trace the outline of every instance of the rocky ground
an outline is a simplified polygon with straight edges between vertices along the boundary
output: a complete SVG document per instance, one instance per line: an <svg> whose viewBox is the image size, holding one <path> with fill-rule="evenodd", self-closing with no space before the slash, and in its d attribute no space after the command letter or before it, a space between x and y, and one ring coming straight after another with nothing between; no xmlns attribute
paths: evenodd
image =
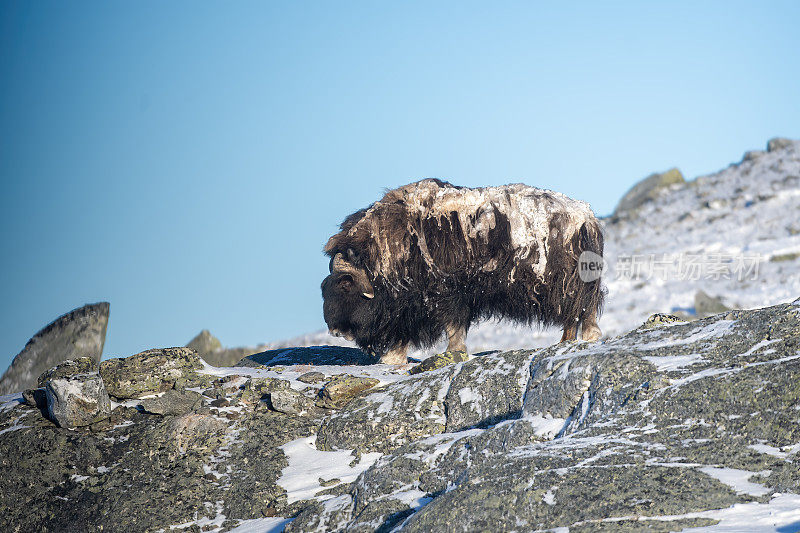
<svg viewBox="0 0 800 533"><path fill-rule="evenodd" d="M335 347L280 350L247 358L241 367L211 368L189 348L154 350L97 364L90 359L65 364L42 376L37 390L3 399L0 415L0 527L4 531L272 531L528 531L567 528L571 531L672 531L739 524L785 532L800 528L800 301L757 310L727 312L689 323L661 314L629 333L596 344L566 343L544 349L486 353L458 363L448 354L442 367L410 375L408 367L344 365L364 356L353 349ZM100 381L87 397L72 394L77 406L59 419L53 415L59 390Z"/></svg>

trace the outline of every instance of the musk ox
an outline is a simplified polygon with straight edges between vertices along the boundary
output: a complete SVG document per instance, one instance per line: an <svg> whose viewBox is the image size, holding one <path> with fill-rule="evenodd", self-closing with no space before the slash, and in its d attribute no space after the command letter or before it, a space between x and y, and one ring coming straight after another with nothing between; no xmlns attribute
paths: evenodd
<svg viewBox="0 0 800 533"><path fill-rule="evenodd" d="M602 229L588 204L568 198L563 194L519 184L469 189L431 178L388 191L381 200L348 216L323 248L330 259L330 274L322 283L324 317L331 333L353 340L364 350L381 357L381 363L405 364L408 346L425 347L433 345L446 333L449 350L466 351L465 339L469 326L477 320L495 317L528 324L556 325L563 328L562 341L576 339L578 326L582 324L582 338L591 342L602 336L596 322L605 295L599 278L583 282L578 271L581 252L603 253Z"/></svg>

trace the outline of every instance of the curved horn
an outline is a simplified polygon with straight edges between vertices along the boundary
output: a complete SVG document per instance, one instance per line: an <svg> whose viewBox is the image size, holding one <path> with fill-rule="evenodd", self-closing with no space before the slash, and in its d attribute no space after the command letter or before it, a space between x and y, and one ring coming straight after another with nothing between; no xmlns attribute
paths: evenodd
<svg viewBox="0 0 800 533"><path fill-rule="evenodd" d="M353 278L363 297L370 299L374 297L374 290L366 274L365 270L357 267L345 260L342 253L337 253L332 260L331 265L331 272L340 272L350 274Z"/></svg>

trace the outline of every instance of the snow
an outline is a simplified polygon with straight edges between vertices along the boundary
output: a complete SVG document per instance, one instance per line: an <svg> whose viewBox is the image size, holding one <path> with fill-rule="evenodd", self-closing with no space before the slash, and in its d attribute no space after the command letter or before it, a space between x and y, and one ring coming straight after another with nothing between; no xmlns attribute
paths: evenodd
<svg viewBox="0 0 800 533"><path fill-rule="evenodd" d="M289 504L297 501L315 498L316 493L326 488L319 483L320 478L325 481L338 479L343 483L353 482L359 475L370 467L382 454L374 453L363 454L359 463L351 467L350 463L355 459L350 450L326 451L317 450L315 446L316 436L312 436L294 440L280 447L286 454L289 464L283 471L277 483L287 491ZM320 498L325 499L325 495Z"/></svg>
<svg viewBox="0 0 800 533"><path fill-rule="evenodd" d="M22 395L19 393L15 393L11 394L5 395L0 396L0 413L8 409L11 409L23 403L24 401Z"/></svg>
<svg viewBox="0 0 800 533"><path fill-rule="evenodd" d="M688 354L690 355L670 356L645 356L644 359L654 364L659 372L680 370L686 367L698 363L705 362L701 355L697 354Z"/></svg>
<svg viewBox="0 0 800 533"><path fill-rule="evenodd" d="M279 533L283 531L286 526L294 520L292 518L272 517L264 518L246 520L242 520L237 527L231 529L229 533Z"/></svg>
<svg viewBox="0 0 800 533"><path fill-rule="evenodd" d="M750 533L757 532L794 533L800 530L800 495L792 494L775 494L768 503L754 503L736 504L726 509L699 513L694 513L689 516L700 516L720 520L719 524L697 528L684 529L684 533Z"/></svg>
<svg viewBox="0 0 800 533"><path fill-rule="evenodd" d="M662 516L625 516L608 518L601 521L608 523L627 521L635 521L644 522L651 521L662 522L693 518L705 518L719 520L717 524L703 527L683 529L683 533L794 533L800 530L800 495L776 493L767 503L752 502L736 504L728 508L674 515ZM591 522L580 522L570 526L584 525Z"/></svg>
<svg viewBox="0 0 800 533"><path fill-rule="evenodd" d="M698 470L712 477L729 486L738 493L754 496L760 496L771 493L770 489L762 485L748 481L749 478L757 474L752 472L730 468L710 467L703 467ZM768 475L768 472L761 472L757 473Z"/></svg>
<svg viewBox="0 0 800 533"><path fill-rule="evenodd" d="M458 391L458 393L461 404L465 404L471 402L477 402L481 400L482 396L478 393L472 389L468 387L464 387Z"/></svg>
<svg viewBox="0 0 800 533"><path fill-rule="evenodd" d="M310 384L299 381L296 379L309 371L322 372L326 377L326 381L338 375L347 374L359 377L367 377L377 379L379 383L376 388L400 381L409 379L408 369L401 366L380 364L368 365L285 365L274 367L263 368L243 367L215 367L204 363L204 367L201 372L219 377L234 376L244 376L254 378L275 378L288 381L292 390L301 391L308 388L321 388L324 383Z"/></svg>
<svg viewBox="0 0 800 533"><path fill-rule="evenodd" d="M800 451L800 442L792 446L787 446L780 449L766 444L759 444L749 445L748 448L761 453L784 459Z"/></svg>
<svg viewBox="0 0 800 533"><path fill-rule="evenodd" d="M0 430L0 436L8 432L14 431L25 428L30 427L30 426L19 424L19 421L25 417L24 414L17 417L14 421L11 426Z"/></svg>
<svg viewBox="0 0 800 533"><path fill-rule="evenodd" d="M564 427L567 421L566 419L555 417L549 414L542 415L537 413L533 415L527 415L523 418L529 422L532 426L536 435L543 438L548 439L555 437Z"/></svg>

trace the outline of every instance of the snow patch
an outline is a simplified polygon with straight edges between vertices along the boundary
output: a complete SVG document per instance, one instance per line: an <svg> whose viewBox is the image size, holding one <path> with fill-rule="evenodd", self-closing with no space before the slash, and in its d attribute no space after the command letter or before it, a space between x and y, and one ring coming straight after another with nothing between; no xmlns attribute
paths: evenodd
<svg viewBox="0 0 800 533"><path fill-rule="evenodd" d="M383 454L376 452L363 454L360 461L354 467L349 465L355 459L350 450L330 451L318 451L315 446L316 435L294 440L280 447L286 454L289 464L283 471L277 483L287 491L289 504L302 500L314 499L317 492L324 489L318 480L328 481L338 479L343 483L352 482L363 472L369 468Z"/></svg>
<svg viewBox="0 0 800 533"><path fill-rule="evenodd" d="M549 414L542 415L537 413L538 414L525 416L524 419L531 424L536 435L545 439L551 439L557 435L564 427L567 421L567 419L555 417Z"/></svg>
<svg viewBox="0 0 800 533"><path fill-rule="evenodd" d="M676 371L692 365L700 363L705 361L701 355L697 354L689 354L691 355L667 356L645 356L644 359L654 364L659 372L670 371Z"/></svg>
<svg viewBox="0 0 800 533"><path fill-rule="evenodd" d="M698 468L702 472L712 477L729 486L738 493L754 496L760 496L771 493L770 489L760 484L748 481L749 478L757 474L768 474L764 472L757 473L741 470L729 468L711 467Z"/></svg>

